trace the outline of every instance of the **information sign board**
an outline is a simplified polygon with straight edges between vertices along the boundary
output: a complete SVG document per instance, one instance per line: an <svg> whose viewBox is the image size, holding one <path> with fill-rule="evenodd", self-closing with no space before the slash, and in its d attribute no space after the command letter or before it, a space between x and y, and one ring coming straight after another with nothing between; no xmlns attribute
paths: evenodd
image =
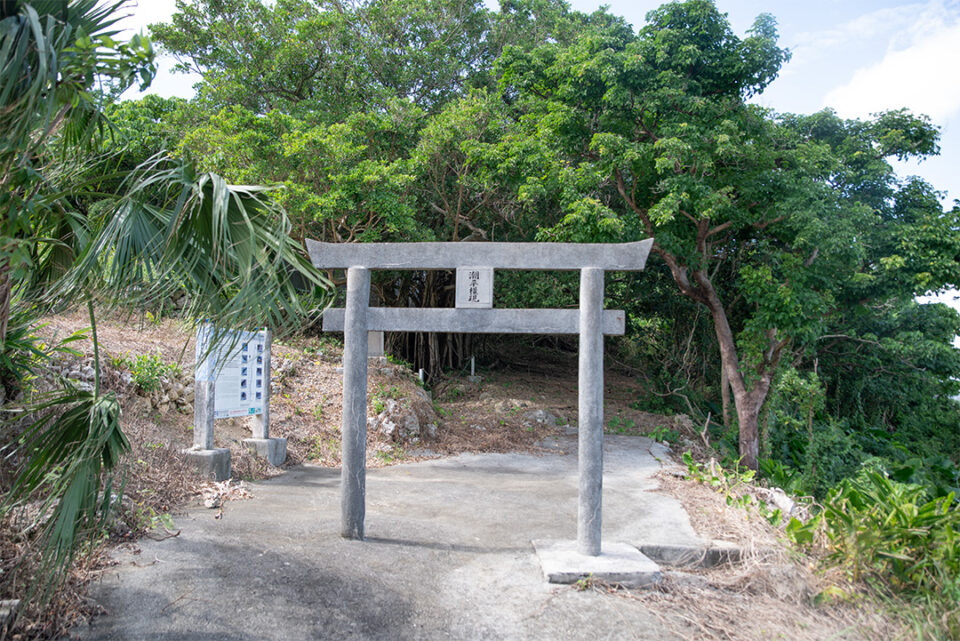
<svg viewBox="0 0 960 641"><path fill-rule="evenodd" d="M268 358L265 352L266 336L265 331L217 330L210 324L205 324L198 328L196 347L196 381L215 380L214 405L214 418L226 418L262 414L269 384ZM219 345L213 349L208 348L214 336L216 330Z"/></svg>

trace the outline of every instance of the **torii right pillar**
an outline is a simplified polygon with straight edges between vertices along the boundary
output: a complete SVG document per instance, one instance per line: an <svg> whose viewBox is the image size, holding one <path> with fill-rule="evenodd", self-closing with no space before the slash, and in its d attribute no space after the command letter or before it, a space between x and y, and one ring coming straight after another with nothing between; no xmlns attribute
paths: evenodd
<svg viewBox="0 0 960 641"><path fill-rule="evenodd" d="M602 317L604 288L604 269L589 266L581 270L579 320L578 424L579 436L578 458L579 470L578 532L577 541L578 550L582 555L596 556L601 553L603 462L603 409L604 393Z"/></svg>

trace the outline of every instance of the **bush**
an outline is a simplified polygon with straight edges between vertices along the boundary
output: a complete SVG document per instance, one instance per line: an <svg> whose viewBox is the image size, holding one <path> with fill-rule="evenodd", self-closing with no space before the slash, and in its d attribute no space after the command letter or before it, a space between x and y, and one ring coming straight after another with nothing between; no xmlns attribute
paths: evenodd
<svg viewBox="0 0 960 641"><path fill-rule="evenodd" d="M820 513L805 523L793 518L786 528L794 542L804 545L821 545L826 565L844 570L849 579L864 582L881 595L905 597L925 613L919 620L932 630L921 631L921 637L931 632L934 637L960 639L960 612L955 608L960 595L960 516L953 493L929 500L927 487L894 481L875 463L864 467L856 477L842 482L827 495Z"/></svg>
<svg viewBox="0 0 960 641"><path fill-rule="evenodd" d="M814 425L813 437L807 447L801 468L803 473L804 485L809 493L818 498L823 497L840 482L856 474L866 457L850 434L845 421L835 421L831 420L825 423L818 423Z"/></svg>
<svg viewBox="0 0 960 641"><path fill-rule="evenodd" d="M179 365L165 363L159 354L140 354L132 359L128 356L113 359L113 365L129 369L133 381L142 392L149 393L160 388L161 377L179 378L182 373Z"/></svg>

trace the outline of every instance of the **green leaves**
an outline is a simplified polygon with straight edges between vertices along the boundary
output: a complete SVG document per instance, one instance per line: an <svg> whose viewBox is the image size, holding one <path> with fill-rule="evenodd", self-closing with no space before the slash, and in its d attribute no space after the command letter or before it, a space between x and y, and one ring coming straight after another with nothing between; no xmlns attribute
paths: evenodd
<svg viewBox="0 0 960 641"><path fill-rule="evenodd" d="M893 481L881 470L866 467L855 479L845 481L830 493L824 502L823 512L806 524L791 521L787 530L798 544L809 545L822 536L827 549L826 563L842 567L853 580L865 579L883 590L922 594L956 595L960 589L960 549L956 534L960 526L960 517L953 494L927 501L923 487Z"/></svg>
<svg viewBox="0 0 960 641"><path fill-rule="evenodd" d="M330 284L312 268L299 244L290 237L290 221L264 188L231 186L219 174L197 173L192 163L170 159L163 150L133 163L105 139L108 123L104 107L111 83L117 93L136 80L150 81L153 53L148 40L137 37L119 44L111 28L123 3L103 4L93 0L77 0L65 5L61 2L16 3L21 12L0 19L0 333L5 339L2 366L13 367L44 352L25 331L17 310L29 309L31 313L69 301L86 300L93 321L92 299L135 307L153 306L175 292L188 295L187 317L212 319L224 327L294 327L307 313L289 275L297 271L308 284L322 290ZM79 545L100 535L113 501L110 473L129 446L119 424L120 408L113 394L100 394L98 345L94 326L94 368L97 373L93 393L67 387L61 392L34 400L17 412L39 417L11 449L20 471L3 507L8 511L32 500L42 503L36 525L43 527L41 581L45 597L60 583ZM8 328L12 300L15 324Z"/></svg>
<svg viewBox="0 0 960 641"><path fill-rule="evenodd" d="M537 236L537 241L592 243L617 242L624 234L624 221L618 217L616 213L595 199L586 198L571 204L570 210L557 225L548 229L542 229Z"/></svg>
<svg viewBox="0 0 960 641"><path fill-rule="evenodd" d="M22 436L18 451L24 457L20 471L3 503L5 513L35 497L42 497L34 525L43 527L43 561L34 585L43 599L49 597L62 581L79 546L100 536L106 519L111 512L113 496L109 473L130 446L119 426L120 407L113 393L100 396L66 386L63 391L42 399L25 410L41 416ZM106 482L101 493L102 472L107 472Z"/></svg>

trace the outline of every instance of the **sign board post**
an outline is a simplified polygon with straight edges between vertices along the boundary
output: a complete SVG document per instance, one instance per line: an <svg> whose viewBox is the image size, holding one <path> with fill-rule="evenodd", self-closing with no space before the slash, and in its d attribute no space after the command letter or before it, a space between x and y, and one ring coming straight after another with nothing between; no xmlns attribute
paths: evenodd
<svg viewBox="0 0 960 641"><path fill-rule="evenodd" d="M270 393L272 332L266 328L263 332L262 353L257 355L258 370L262 369L262 377L255 380L256 388L254 392L255 400L261 400L260 412L255 414L251 417L252 425L252 435L254 439L269 439L270 411Z"/></svg>
<svg viewBox="0 0 960 641"><path fill-rule="evenodd" d="M342 537L354 539L364 538L367 363L368 331L398 331L483 333L580 334L579 379L579 494L577 552L590 557L601 555L603 443L603 335L624 333L624 312L603 309L604 271L642 271L652 245L652 239L634 243L614 244L514 243L483 242L386 244L382 243L343 244L306 241L312 262L319 269L347 268L347 308L324 311L323 330L344 332L343 449L341 476ZM493 269L581 270L580 309L492 309ZM370 269L457 269L457 309L369 308Z"/></svg>

